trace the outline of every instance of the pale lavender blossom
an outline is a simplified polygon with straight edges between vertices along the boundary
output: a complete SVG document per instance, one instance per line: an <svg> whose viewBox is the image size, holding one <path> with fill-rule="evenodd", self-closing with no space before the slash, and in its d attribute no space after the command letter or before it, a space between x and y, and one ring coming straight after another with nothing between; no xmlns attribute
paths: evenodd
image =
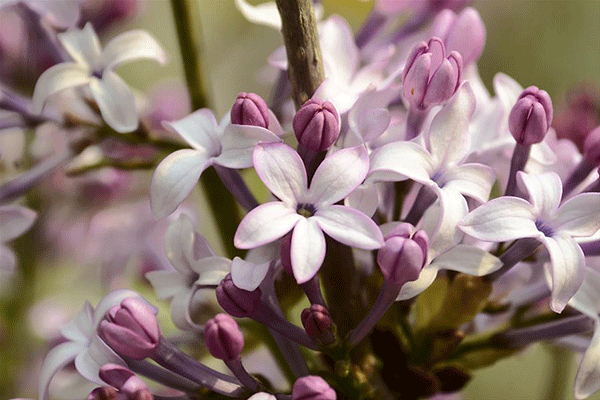
<svg viewBox="0 0 600 400"><path fill-rule="evenodd" d="M0 205L0 271L11 273L15 270L16 258L11 249L4 245L6 243L20 236L30 229L37 217L37 213L25 207L17 205Z"/></svg>

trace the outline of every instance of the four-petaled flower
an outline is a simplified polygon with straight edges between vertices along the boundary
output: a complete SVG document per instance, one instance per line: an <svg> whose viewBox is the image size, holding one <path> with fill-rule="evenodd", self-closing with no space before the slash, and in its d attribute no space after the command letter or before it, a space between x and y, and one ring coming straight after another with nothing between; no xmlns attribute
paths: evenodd
<svg viewBox="0 0 600 400"><path fill-rule="evenodd" d="M247 214L240 224L234 238L235 246L242 249L254 248L277 240L293 229L291 244L291 262L295 278L300 284L309 280L317 273L325 257L325 241L324 232L341 243L358 248L370 250L377 249L383 245L383 236L376 224L364 214L352 208L336 204L354 190L364 179L368 170L368 159L366 147L362 146L336 151L325 158L316 171L309 188L305 167L298 153L283 143L262 143L257 146L254 152L254 164L257 174L279 201L269 202L254 209Z"/></svg>

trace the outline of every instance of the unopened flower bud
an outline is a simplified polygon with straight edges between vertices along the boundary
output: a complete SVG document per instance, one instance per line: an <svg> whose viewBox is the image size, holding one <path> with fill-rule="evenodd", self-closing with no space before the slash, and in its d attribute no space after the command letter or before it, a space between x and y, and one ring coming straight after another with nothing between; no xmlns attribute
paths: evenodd
<svg viewBox="0 0 600 400"><path fill-rule="evenodd" d="M378 250L377 261L386 280L393 283L396 287L401 287L407 282L416 280L425 264L427 259L428 241L428 237L425 231L419 230L414 233L414 226L404 223L399 225L396 229L386 236L384 246Z"/></svg>
<svg viewBox="0 0 600 400"><path fill-rule="evenodd" d="M330 387L328 383L324 379L319 376L307 376L300 378L294 383L292 393L292 400L336 400L336 393L334 389Z"/></svg>
<svg viewBox="0 0 600 400"><path fill-rule="evenodd" d="M590 165L600 165L600 125L588 134L584 142L584 157Z"/></svg>
<svg viewBox="0 0 600 400"><path fill-rule="evenodd" d="M541 142L544 138L552 122L553 110L552 102L547 92L539 89L535 86L531 86L524 90L519 97L512 109L509 116L509 128L517 143L523 145L529 145Z"/></svg>
<svg viewBox="0 0 600 400"><path fill-rule="evenodd" d="M241 92L237 97L231 109L231 123L242 125L250 125L268 128L269 124L269 110L264 100L258 95L254 93L249 93Z"/></svg>
<svg viewBox="0 0 600 400"><path fill-rule="evenodd" d="M159 344L161 335L156 317L148 305L141 298L125 298L121 303L122 304L112 307L107 313L104 320L100 323L99 330L100 335L113 350L124 356L139 360L152 356Z"/></svg>
<svg viewBox="0 0 600 400"><path fill-rule="evenodd" d="M337 111L331 102L314 99L308 99L297 112L293 119L293 128L297 139L299 143L316 152L323 151L327 149L336 141L339 136L340 131L339 118Z"/></svg>
<svg viewBox="0 0 600 400"><path fill-rule="evenodd" d="M426 110L433 106L443 104L452 97L460 85L463 65L462 57L459 52L453 51L447 56L444 43L437 37L433 37L428 43L422 42L414 47L407 60L403 73L403 93L412 108Z"/></svg>
<svg viewBox="0 0 600 400"><path fill-rule="evenodd" d="M289 233L283 237L281 243L280 253L281 259L281 263L284 270L291 275L293 275L293 269L291 263L291 243L292 235L293 234Z"/></svg>
<svg viewBox="0 0 600 400"><path fill-rule="evenodd" d="M304 309L301 314L302 323L308 335L311 339L319 341L326 345L332 343L335 339L332 330L333 326L333 322L329 312L326 308L319 304L313 304L308 308Z"/></svg>
<svg viewBox="0 0 600 400"><path fill-rule="evenodd" d="M259 287L253 291L246 291L235 286L229 273L220 283L216 290L216 294L217 300L220 305L226 312L235 317L241 318L246 317L253 313L260 303L261 291Z"/></svg>
<svg viewBox="0 0 600 400"><path fill-rule="evenodd" d="M127 395L128 399L139 399L135 395L141 392L148 391L148 387L145 382L134 373L127 368L120 365L108 363L102 366L99 371L100 378L108 384L116 388L121 392Z"/></svg>
<svg viewBox="0 0 600 400"><path fill-rule="evenodd" d="M241 353L244 345L243 335L234 319L225 313L220 313L206 323L204 330L204 339L210 354L214 357L225 361L239 359Z"/></svg>
<svg viewBox="0 0 600 400"><path fill-rule="evenodd" d="M86 400L115 400L119 399L119 394L116 389L110 386L103 387L98 387L92 390L87 396Z"/></svg>
<svg viewBox="0 0 600 400"><path fill-rule="evenodd" d="M432 36L440 37L444 42L447 52L455 51L459 52L462 57L464 67L478 60L484 48L486 37L486 30L482 19L478 12L472 7L467 7L458 15L449 9L445 9L436 16L431 29Z"/></svg>

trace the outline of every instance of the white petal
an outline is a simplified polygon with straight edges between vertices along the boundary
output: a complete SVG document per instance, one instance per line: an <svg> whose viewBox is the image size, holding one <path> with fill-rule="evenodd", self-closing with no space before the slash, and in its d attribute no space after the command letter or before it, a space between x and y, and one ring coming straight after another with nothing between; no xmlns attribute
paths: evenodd
<svg viewBox="0 0 600 400"><path fill-rule="evenodd" d="M115 70L119 66L124 63L140 59L151 59L163 64L167 63L168 58L166 53L154 37L147 32L142 30L132 30L120 34L109 41L102 52L102 64L105 69Z"/></svg>
<svg viewBox="0 0 600 400"><path fill-rule="evenodd" d="M338 205L334 205L318 211L310 220L315 220L322 230L334 239L349 246L369 250L380 248L383 244L383 236L380 230L374 221L359 211L345 206Z"/></svg>
<svg viewBox="0 0 600 400"><path fill-rule="evenodd" d="M8 205L4 206L0 206L0 243L4 243L20 236L32 226L37 216L36 212L25 207L17 205Z"/></svg>
<svg viewBox="0 0 600 400"><path fill-rule="evenodd" d="M237 248L246 249L257 247L271 242L280 238L290 231L303 217L297 214L295 210L288 207L280 202L270 202L262 205L255 208L246 215L239 225L234 238L234 244Z"/></svg>
<svg viewBox="0 0 600 400"><path fill-rule="evenodd" d="M413 281L406 282L402 287L396 301L406 300L414 297L421 293L429 287L433 282L437 276L438 270L434 265L429 265L424 267L421 271L419 276L417 280Z"/></svg>
<svg viewBox="0 0 600 400"><path fill-rule="evenodd" d="M258 265L244 260L236 256L231 263L231 275L233 282L238 288L249 291L252 291L259 287L260 283L264 280L268 272L270 263L258 264Z"/></svg>
<svg viewBox="0 0 600 400"><path fill-rule="evenodd" d="M171 316L174 323L179 329L186 330L192 330L199 329L202 327L193 321L190 314L190 309L192 298L195 292L195 288L190 290L180 292L171 300Z"/></svg>
<svg viewBox="0 0 600 400"><path fill-rule="evenodd" d="M312 202L318 209L320 205L328 205L333 204L343 199L364 181L369 168L369 160L366 148L363 146L339 150L328 155L321 163L314 174L308 193L309 202Z"/></svg>
<svg viewBox="0 0 600 400"><path fill-rule="evenodd" d="M556 218L552 223L553 227L560 232L571 236L582 237L590 236L596 233L600 227L600 193L582 193L568 200L559 208Z"/></svg>
<svg viewBox="0 0 600 400"><path fill-rule="evenodd" d="M394 142L385 145L372 152L370 158L370 170L368 174L368 181L398 181L410 179L414 180L420 183L431 183L430 177L433 172L433 162L429 153L421 146L413 142Z"/></svg>
<svg viewBox="0 0 600 400"><path fill-rule="evenodd" d="M359 54L358 49L355 43L354 36L350 27L344 19L337 15L332 15L320 26L319 33L320 43L324 61L328 64L329 75L326 77L338 82L349 83L354 76L359 64Z"/></svg>
<svg viewBox="0 0 600 400"><path fill-rule="evenodd" d="M567 303L575 294L582 284L585 274L585 258L583 252L577 243L569 236L559 234L552 237L543 237L542 240L550 255L551 260L552 294L551 306L552 310L558 313L562 312Z"/></svg>
<svg viewBox="0 0 600 400"><path fill-rule="evenodd" d="M248 398L248 400L276 400L276 398L275 396L265 392L261 392L257 393Z"/></svg>
<svg viewBox="0 0 600 400"><path fill-rule="evenodd" d="M431 208L432 214L423 217L423 229L429 234L430 242L428 252L428 256L430 260L437 255L453 247L462 240L464 233L458 227L459 222L467 215L468 211L467 203L464 197L457 191L449 187L441 190L437 190L438 200ZM425 219L430 219L434 217L435 221L425 223ZM428 230L434 225L436 229L432 232ZM436 203L438 208L436 213Z"/></svg>
<svg viewBox="0 0 600 400"><path fill-rule="evenodd" d="M185 117L177 121L171 122L163 122L163 126L168 130L179 135L192 147L196 149L201 149L207 152L211 157L219 153L221 148L220 141L219 127L212 110L205 108L196 111Z"/></svg>
<svg viewBox="0 0 600 400"><path fill-rule="evenodd" d="M503 73L497 73L493 79L494 90L498 99L499 99L503 109L506 113L506 117L515 104L523 90L523 87L511 77Z"/></svg>
<svg viewBox="0 0 600 400"><path fill-rule="evenodd" d="M449 165L461 161L469 152L471 145L469 130L469 122L475 108L475 97L469 83L465 82L459 89L449 102L436 114L431 124L428 139L430 151L435 160L438 165Z"/></svg>
<svg viewBox="0 0 600 400"><path fill-rule="evenodd" d="M500 197L480 206L470 213L460 222L459 227L467 234L477 239L487 241L505 241L519 238L530 237L534 238L542 235L534 224L535 218L532 205L520 198L512 197Z"/></svg>
<svg viewBox="0 0 600 400"><path fill-rule="evenodd" d="M285 132L277 118L273 112L269 108L269 124L268 129L272 132L278 137L282 136L286 133Z"/></svg>
<svg viewBox="0 0 600 400"><path fill-rule="evenodd" d="M166 157L157 167L152 179L150 187L150 197L152 209L154 214L157 218L161 218L173 212L177 207L191 192L196 185L201 174L209 164L209 160L204 152L198 150L188 149L183 149L175 152Z"/></svg>
<svg viewBox="0 0 600 400"><path fill-rule="evenodd" d="M164 240L164 245L165 253L172 266L183 275L189 275L192 271L192 265L195 261L193 254L196 233L195 235L194 225L190 217L186 214L182 213L177 219L170 224L165 233Z"/></svg>
<svg viewBox="0 0 600 400"><path fill-rule="evenodd" d="M89 70L86 67L76 63L64 62L53 66L46 70L38 79L35 86L33 97L33 110L36 114L41 112L48 97L53 94L68 88L84 85L89 83L91 79Z"/></svg>
<svg viewBox="0 0 600 400"><path fill-rule="evenodd" d="M178 272L168 271L153 271L146 274L145 277L149 280L155 291L157 297L161 299L168 299L174 297L177 293L190 287L189 277L188 275L184 275Z"/></svg>
<svg viewBox="0 0 600 400"><path fill-rule="evenodd" d="M325 239L322 231L313 218L301 218L296 225L292 235L290 257L291 255L291 262L294 275L298 283L303 283L311 279L317 273L323 262L325 255Z"/></svg>
<svg viewBox="0 0 600 400"><path fill-rule="evenodd" d="M205 285L218 285L225 276L230 272L231 264L231 260L224 257L208 257L200 260L193 265L193 271L200 275L194 284L200 286Z"/></svg>
<svg viewBox="0 0 600 400"><path fill-rule="evenodd" d="M1 244L0 245L0 274L4 273L8 273L10 274L14 272L16 264L16 257L13 251L9 248Z"/></svg>
<svg viewBox="0 0 600 400"><path fill-rule="evenodd" d="M253 153L256 146L259 142L274 142L279 143L283 141L271 131L262 127L230 124L225 129L222 139L222 153L213 161L217 164L230 168L238 169L251 167L253 164Z"/></svg>
<svg viewBox="0 0 600 400"><path fill-rule="evenodd" d="M118 132L123 133L134 131L138 126L138 115L133 94L128 85L115 73L107 69L103 74L102 79L92 78L90 82L90 90L100 110L102 116L108 125Z"/></svg>
<svg viewBox="0 0 600 400"><path fill-rule="evenodd" d="M90 71L94 71L100 67L100 62L101 48L99 39L90 22L88 22L82 30L76 29L72 29L57 35L59 40L65 49L75 62L83 66L87 67Z"/></svg>
<svg viewBox="0 0 600 400"><path fill-rule="evenodd" d="M587 398L599 390L600 390L600 331L599 327L600 323L596 317L594 332L589 346L584 354L575 379L575 397L579 400Z"/></svg>
<svg viewBox="0 0 600 400"><path fill-rule="evenodd" d="M255 170L263 182L272 193L289 206L295 206L298 199L306 193L307 187L307 179L305 167L298 153L284 143L261 143L255 147L253 158Z"/></svg>
<svg viewBox="0 0 600 400"><path fill-rule="evenodd" d="M486 251L470 245L459 245L436 257L433 262L438 269L447 269L477 276L482 276L494 272L502 266L501 261L496 257Z"/></svg>
<svg viewBox="0 0 600 400"><path fill-rule="evenodd" d="M78 354L75 360L75 366L78 372L86 379L97 384L104 385L105 383L99 378L99 370L104 364L111 363L120 365L126 367L126 363L102 340L95 334L86 350Z"/></svg>
<svg viewBox="0 0 600 400"><path fill-rule="evenodd" d="M282 27L281 17L280 16L275 2L268 2L253 6L249 4L244 0L235 0L235 5L247 20L253 23L267 26L280 31Z"/></svg>
<svg viewBox="0 0 600 400"><path fill-rule="evenodd" d="M493 169L483 164L462 164L445 171L438 182L441 187L451 187L466 196L468 196L482 203L487 202L489 198L490 192L495 180L495 174Z"/></svg>
<svg viewBox="0 0 600 400"><path fill-rule="evenodd" d="M519 171L517 174L517 181L520 188L528 193L530 201L534 208L534 213L539 216L547 218L554 215L560 203L562 195L562 184L559 176L555 172L551 172L538 175L530 174Z"/></svg>
<svg viewBox="0 0 600 400"><path fill-rule="evenodd" d="M379 197L377 187L372 184L366 184L360 186L349 195L345 200L344 204L362 212L366 215L372 217L377 209L379 201Z"/></svg>
<svg viewBox="0 0 600 400"><path fill-rule="evenodd" d="M71 342L67 342L54 347L46 356L42 365L38 379L38 395L40 396L40 400L44 400L48 398L48 390L51 380L56 373L76 358L77 354L85 349L85 345L81 343Z"/></svg>
<svg viewBox="0 0 600 400"><path fill-rule="evenodd" d="M90 303L86 301L83 308L72 321L63 326L60 330L61 335L65 338L71 341L78 341L84 343L88 343L90 339L95 333L96 329L93 325L94 314L94 310Z"/></svg>
<svg viewBox="0 0 600 400"><path fill-rule="evenodd" d="M600 310L600 272L586 266L585 271L584 280L581 286L569 302L571 306L584 314L593 318L597 317Z"/></svg>

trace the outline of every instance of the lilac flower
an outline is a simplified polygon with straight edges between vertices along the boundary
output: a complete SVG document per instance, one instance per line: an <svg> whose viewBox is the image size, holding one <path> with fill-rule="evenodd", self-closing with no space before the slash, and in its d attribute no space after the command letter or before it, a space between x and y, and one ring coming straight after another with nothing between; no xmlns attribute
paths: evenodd
<svg viewBox="0 0 600 400"><path fill-rule="evenodd" d="M280 201L269 202L254 209L242 220L234 237L234 243L238 248L245 249L254 248L275 241L293 230L291 246L291 261L294 275L298 283L304 283L313 277L320 267L325 256L325 241L324 232L339 242L354 247L371 250L381 247L383 243L383 237L378 227L372 220L362 213L349 207L334 204L343 199L363 181L368 169L367 150L362 146L337 151L326 157L315 173L309 188L305 169L299 154L285 144L268 143L258 145L254 152L254 164L258 175L265 184Z"/></svg>
<svg viewBox="0 0 600 400"><path fill-rule="evenodd" d="M256 144L261 141L270 142L281 142L279 135L284 133L275 116L271 112L269 130L258 126L230 124L229 112L218 125L212 110L206 109L201 109L178 121L163 124L170 130L180 135L193 149L178 150L166 157L158 166L154 174L150 188L151 205L154 213L158 218L163 217L173 212L182 201L191 193L203 171L214 164L235 169L247 168L252 166L252 153Z"/></svg>
<svg viewBox="0 0 600 400"><path fill-rule="evenodd" d="M144 31L136 30L123 33L113 38L102 51L99 39L89 22L82 30L74 29L58 35L58 39L74 61L65 62L52 66L41 75L36 84L33 97L34 110L39 113L50 95L72 87L87 86L99 108L103 118L107 124L117 131L123 133L135 130L138 126L138 117L133 93L126 83L114 72L121 64L140 59L152 59L164 64L167 60L167 55L156 40L151 35Z"/></svg>
<svg viewBox="0 0 600 400"><path fill-rule="evenodd" d="M171 299L171 315L176 326L183 330L199 329L199 325L192 320L191 314L192 301L196 292L204 287L216 286L229 272L231 261L223 257L216 256L203 236L195 232L193 223L188 215L182 214L169 227L165 234L165 251L169 260L177 271L156 271L146 274L146 278L151 282L159 298L164 299Z"/></svg>
<svg viewBox="0 0 600 400"><path fill-rule="evenodd" d="M539 175L530 175L519 171L517 177L518 183L529 196L530 202L516 197L499 197L477 208L463 219L459 226L465 233L480 240L491 241L506 241L521 238L535 238L541 241L548 251L551 259L552 291L551 308L556 312L560 313L582 284L584 276L584 254L573 237L587 237L596 233L600 227L600 193L584 193L573 197L561 205L562 185L559 176L552 172Z"/></svg>
<svg viewBox="0 0 600 400"><path fill-rule="evenodd" d="M45 19L53 25L59 28L66 28L74 26L78 21L80 17L80 4L81 0L55 0L51 1L47 0L27 0L21 2L25 3L25 5ZM19 4L22 0L0 0L0 8L11 6Z"/></svg>
<svg viewBox="0 0 600 400"><path fill-rule="evenodd" d="M3 244L20 236L28 230L33 224L37 216L36 212L25 207L17 205L0 205L0 272L3 271L11 273L15 269L16 259L14 253L7 247Z"/></svg>
<svg viewBox="0 0 600 400"><path fill-rule="evenodd" d="M249 4L246 0L235 0L235 4L238 9L247 20L253 23L270 27L276 29L277 31L281 31L282 25L281 18L275 2L271 1L265 2L254 6ZM317 4L315 7L315 12L317 20L321 18L323 13L323 7Z"/></svg>

